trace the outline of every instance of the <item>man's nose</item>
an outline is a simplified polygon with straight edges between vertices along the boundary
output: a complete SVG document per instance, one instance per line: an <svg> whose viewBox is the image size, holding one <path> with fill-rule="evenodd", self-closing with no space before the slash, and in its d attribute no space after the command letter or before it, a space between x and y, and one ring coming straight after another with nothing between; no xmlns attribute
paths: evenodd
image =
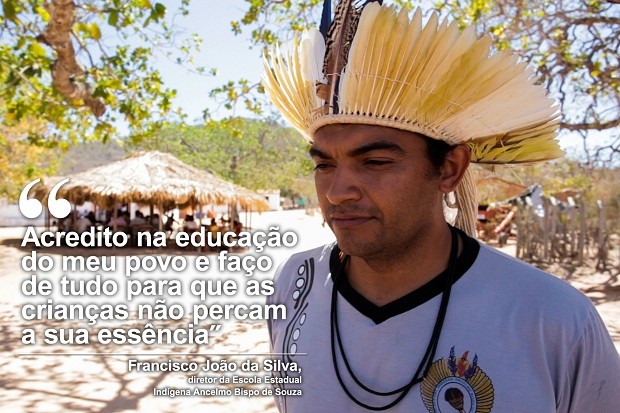
<svg viewBox="0 0 620 413"><path fill-rule="evenodd" d="M350 201L358 201L361 197L361 190L359 186L359 182L355 175L355 172L346 167L337 167L332 175L332 179L328 190L326 194L327 199L331 204L338 205Z"/></svg>

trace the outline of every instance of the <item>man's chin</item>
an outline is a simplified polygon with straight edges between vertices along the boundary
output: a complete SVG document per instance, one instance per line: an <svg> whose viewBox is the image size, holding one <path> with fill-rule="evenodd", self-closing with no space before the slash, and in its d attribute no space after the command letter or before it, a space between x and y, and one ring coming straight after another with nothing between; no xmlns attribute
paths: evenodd
<svg viewBox="0 0 620 413"><path fill-rule="evenodd" d="M362 257L369 256L376 254L380 249L375 243L365 242L358 240L353 239L350 237L339 236L336 233L336 238L339 249L344 253L350 256L358 257Z"/></svg>

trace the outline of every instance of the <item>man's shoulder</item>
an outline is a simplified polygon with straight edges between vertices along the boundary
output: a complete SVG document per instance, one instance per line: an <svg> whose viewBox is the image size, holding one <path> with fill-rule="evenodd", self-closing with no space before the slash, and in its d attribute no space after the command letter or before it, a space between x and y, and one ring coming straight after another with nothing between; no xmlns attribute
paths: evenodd
<svg viewBox="0 0 620 413"><path fill-rule="evenodd" d="M593 307L589 298L579 290L557 276L544 271L530 264L481 243L481 251L473 268L485 275L487 281L495 280L497 286L502 286L517 298L523 298L532 303L537 300L548 303L552 306L571 308L580 307L585 310Z"/></svg>
<svg viewBox="0 0 620 413"><path fill-rule="evenodd" d="M312 249L293 254L280 264L274 275L275 293L269 297L269 302L286 302L289 298L294 296L295 292L301 289L308 292L311 290L316 278L325 279L329 277L329 261L335 243L328 244Z"/></svg>
<svg viewBox="0 0 620 413"><path fill-rule="evenodd" d="M492 267L497 274L503 274L515 276L520 276L531 277L536 281L554 279L563 282L556 277L547 272L536 267L531 264L507 254L497 249L480 242L480 252L476 263L483 265L489 269Z"/></svg>
<svg viewBox="0 0 620 413"><path fill-rule="evenodd" d="M303 264L306 261L312 260L316 263L326 261L324 262L329 262L330 256L333 249L336 243L330 243L311 249L295 253L288 257L280 266L279 273L282 270L286 269Z"/></svg>
<svg viewBox="0 0 620 413"><path fill-rule="evenodd" d="M329 260L335 243L330 243L311 249L295 253L290 256L280 264L275 274L274 279L281 282L281 279L286 279L289 277L294 276L308 266L308 270L314 270L317 266L327 264L327 269L329 269Z"/></svg>

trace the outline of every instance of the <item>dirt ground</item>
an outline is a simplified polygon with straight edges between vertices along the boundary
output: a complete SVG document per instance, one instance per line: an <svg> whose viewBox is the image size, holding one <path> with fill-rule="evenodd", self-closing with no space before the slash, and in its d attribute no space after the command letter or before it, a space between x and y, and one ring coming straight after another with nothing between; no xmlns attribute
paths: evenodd
<svg viewBox="0 0 620 413"><path fill-rule="evenodd" d="M42 344L24 345L21 340L23 328L34 328L37 334L46 329L61 327L84 327L73 322L45 321L26 321L21 318L20 309L27 300L20 292L21 284L26 276L20 265L21 258L30 252L18 242L24 229L0 228L0 388L0 409L2 413L103 412L137 412L160 413L184 411L233 412L276 412L272 397L259 395L255 397L239 396L154 396L154 389L178 388L187 387L196 373L184 372L142 372L128 371L128 360L132 358L138 361L180 359L201 364L217 360L260 362L269 350L266 326L264 322L225 322L220 332L212 335L209 345L171 345L164 348L159 345L105 346L100 344L51 346ZM607 326L616 346L620 350L620 284L617 262L607 271L595 271L592 264L578 268L555 264L544 269L556 274L587 294L595 304ZM281 228L294 228L303 240L296 249L302 250L331 241L333 237L317 215L308 215L300 210L254 218L254 227L266 228L270 222L278 222ZM222 391L239 389L261 391L267 387L263 384L242 384L225 383L217 385ZM46 252L57 258L64 254L76 255L76 250L58 249ZM292 250L272 252L275 263L281 261ZM165 327L172 329L185 327L177 322L166 322ZM118 256L139 253L134 251L117 250L112 252ZM83 254L110 254L111 251L88 250ZM58 280L60 273L44 274L51 280ZM514 255L514 245L509 244L503 251ZM136 320L127 320L124 327L132 327ZM157 254L157 251L143 251L139 254ZM184 251L184 255L196 255L200 253ZM618 250L611 252L617 258Z"/></svg>

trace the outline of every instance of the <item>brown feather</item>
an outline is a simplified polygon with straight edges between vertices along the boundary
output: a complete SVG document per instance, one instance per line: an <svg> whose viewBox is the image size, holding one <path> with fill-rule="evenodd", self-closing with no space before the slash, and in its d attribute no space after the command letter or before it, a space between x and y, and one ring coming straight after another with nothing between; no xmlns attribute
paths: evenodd
<svg viewBox="0 0 620 413"><path fill-rule="evenodd" d="M337 92L339 77L348 60L348 56L352 41L355 35L363 7L369 2L365 0L361 6L355 6L355 0L344 0L338 3L335 12L334 19L329 29L326 44L326 52L324 62L323 71L328 83L318 83L316 90L317 96L326 101L323 111L326 114L338 112L338 101Z"/></svg>

